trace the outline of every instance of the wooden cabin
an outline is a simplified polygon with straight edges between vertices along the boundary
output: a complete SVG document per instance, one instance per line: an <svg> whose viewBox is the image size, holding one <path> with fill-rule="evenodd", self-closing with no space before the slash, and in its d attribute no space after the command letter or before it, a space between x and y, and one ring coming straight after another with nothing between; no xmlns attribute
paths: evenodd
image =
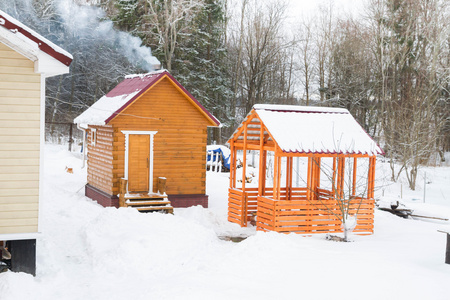
<svg viewBox="0 0 450 300"><path fill-rule="evenodd" d="M22 271L35 274L35 243L40 231L39 224L40 205L39 199L42 192L42 178L45 108L45 79L52 76L68 73L72 58L70 54L47 40L26 26L0 10L0 244L7 242L12 255L11 266L14 271Z"/></svg>
<svg viewBox="0 0 450 300"><path fill-rule="evenodd" d="M228 220L243 226L256 222L257 230L282 232L287 233L294 232L303 234L341 232L342 216L357 215L355 232L365 234L373 233L375 164L377 155L384 152L356 121L346 109L319 107L309 107L281 105L255 105L228 142L231 148L230 184L228 206ZM253 186L245 180L249 175L248 150L258 154L258 168L256 173L257 185ZM242 167L238 169L237 164L242 161Z"/></svg>
<svg viewBox="0 0 450 300"><path fill-rule="evenodd" d="M74 120L82 128L87 132L88 175L85 190L86 195L104 206L133 206L142 211L164 210L173 207L186 207L194 205L208 206L208 197L205 193L207 127L217 127L221 123L212 115L167 71L163 70L146 74L128 76L112 90Z"/></svg>

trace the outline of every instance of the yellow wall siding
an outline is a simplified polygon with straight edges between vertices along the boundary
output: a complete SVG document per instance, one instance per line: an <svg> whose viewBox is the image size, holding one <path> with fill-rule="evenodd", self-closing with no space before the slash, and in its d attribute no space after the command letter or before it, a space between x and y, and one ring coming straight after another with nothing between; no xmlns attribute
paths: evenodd
<svg viewBox="0 0 450 300"><path fill-rule="evenodd" d="M39 171L40 144L40 82L41 78L39 74L34 73L34 63L30 60L1 43L0 44L0 234L37 232L38 228Z"/></svg>

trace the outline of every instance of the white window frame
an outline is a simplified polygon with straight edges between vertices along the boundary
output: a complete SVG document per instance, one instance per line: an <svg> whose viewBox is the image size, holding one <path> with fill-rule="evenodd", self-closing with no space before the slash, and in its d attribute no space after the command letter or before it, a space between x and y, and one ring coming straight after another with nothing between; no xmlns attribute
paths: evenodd
<svg viewBox="0 0 450 300"><path fill-rule="evenodd" d="M95 128L91 128L91 145L95 147L96 146L97 134L97 129Z"/></svg>
<svg viewBox="0 0 450 300"><path fill-rule="evenodd" d="M124 130L120 131L125 135L125 154L124 179L128 180L129 176L129 135L149 135L150 137L150 142L149 149L150 153L149 176L149 189L148 193L153 195L153 162L154 156L153 151L153 147L154 135L158 132L156 131L135 131ZM127 195L128 193L128 183L127 181Z"/></svg>

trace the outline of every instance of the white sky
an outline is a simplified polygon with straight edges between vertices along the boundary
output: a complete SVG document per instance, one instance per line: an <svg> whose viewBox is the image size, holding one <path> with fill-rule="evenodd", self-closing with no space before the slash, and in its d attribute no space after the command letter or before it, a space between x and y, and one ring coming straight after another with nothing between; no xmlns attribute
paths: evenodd
<svg viewBox="0 0 450 300"><path fill-rule="evenodd" d="M347 14L351 13L355 16L363 12L363 7L366 0L289 0L289 9L288 13L289 17L294 21L304 15L309 16L318 10L318 5L324 5L329 6L330 2L334 4L335 14Z"/></svg>

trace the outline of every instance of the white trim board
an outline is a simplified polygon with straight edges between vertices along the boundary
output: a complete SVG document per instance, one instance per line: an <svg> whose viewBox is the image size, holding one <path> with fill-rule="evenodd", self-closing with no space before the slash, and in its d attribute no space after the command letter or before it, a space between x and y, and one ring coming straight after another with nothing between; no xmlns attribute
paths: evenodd
<svg viewBox="0 0 450 300"><path fill-rule="evenodd" d="M36 239L40 237L41 235L40 231L36 233L22 233L4 234L0 234L0 241L4 241L23 240Z"/></svg>
<svg viewBox="0 0 450 300"><path fill-rule="evenodd" d="M127 181L128 181L129 165L129 135L149 135L150 137L150 143L149 147L150 151L149 178L149 194L153 194L153 161L154 157L153 152L153 145L154 135L158 132L156 131L135 131L124 130L120 131L125 135L125 157L124 176ZM127 184L127 195L128 193L128 182Z"/></svg>

